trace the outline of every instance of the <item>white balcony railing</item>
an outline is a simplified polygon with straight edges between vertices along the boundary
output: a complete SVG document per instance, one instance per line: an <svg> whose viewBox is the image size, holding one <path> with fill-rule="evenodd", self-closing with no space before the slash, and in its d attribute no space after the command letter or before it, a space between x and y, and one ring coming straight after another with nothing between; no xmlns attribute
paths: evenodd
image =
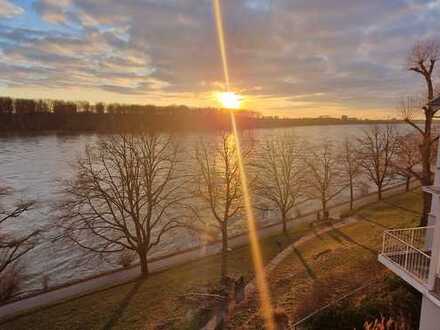
<svg viewBox="0 0 440 330"><path fill-rule="evenodd" d="M425 285L428 281L429 275L429 269L431 260L430 243L430 237L432 237L434 226L424 227L390 230L384 232L382 253L381 255L396 265L415 279Z"/></svg>

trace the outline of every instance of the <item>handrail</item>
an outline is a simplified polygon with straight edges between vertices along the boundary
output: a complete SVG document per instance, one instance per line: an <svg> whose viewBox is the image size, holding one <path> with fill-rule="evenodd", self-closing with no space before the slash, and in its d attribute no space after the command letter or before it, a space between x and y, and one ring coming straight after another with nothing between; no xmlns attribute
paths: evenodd
<svg viewBox="0 0 440 330"><path fill-rule="evenodd" d="M390 229L385 231L385 233L401 231L404 232L402 231L419 230L424 230L433 229L436 227L434 226L425 226L421 227L416 227L406 228Z"/></svg>
<svg viewBox="0 0 440 330"><path fill-rule="evenodd" d="M392 236L395 239L399 241L404 245L409 247L423 255L429 258L431 258L432 257L425 252L417 248L413 245L407 242L392 234L386 231L385 230L384 235ZM384 251L383 252L384 254Z"/></svg>

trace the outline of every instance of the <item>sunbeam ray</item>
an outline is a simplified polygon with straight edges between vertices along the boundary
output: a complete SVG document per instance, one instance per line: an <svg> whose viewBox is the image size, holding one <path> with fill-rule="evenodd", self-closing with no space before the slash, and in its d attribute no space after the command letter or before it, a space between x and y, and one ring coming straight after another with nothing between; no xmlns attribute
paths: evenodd
<svg viewBox="0 0 440 330"><path fill-rule="evenodd" d="M237 150L240 172L240 176L243 192L246 216L250 243L255 272L255 277L259 295L261 311L264 319L266 328L270 330L275 329L274 324L271 300L262 257L252 206L251 195L248 188L248 184L242 157L241 156L240 142L236 123L234 111L230 110L231 121ZM222 13L220 4L220 0L213 0L213 7L217 30L219 46L222 60L225 82L226 92L230 92L230 79L224 34Z"/></svg>

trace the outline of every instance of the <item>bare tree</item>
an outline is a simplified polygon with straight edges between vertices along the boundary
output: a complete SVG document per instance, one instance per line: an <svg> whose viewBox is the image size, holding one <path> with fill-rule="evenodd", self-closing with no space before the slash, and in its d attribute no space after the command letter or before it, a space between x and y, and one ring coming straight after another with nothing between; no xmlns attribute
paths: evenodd
<svg viewBox="0 0 440 330"><path fill-rule="evenodd" d="M397 137L398 141L398 147L395 159L393 162L393 166L397 174L405 179L406 191L409 191L411 178L416 178L420 180L422 176L421 170L422 160L421 155L419 151L419 147L421 143L419 136L412 134L408 134Z"/></svg>
<svg viewBox="0 0 440 330"><path fill-rule="evenodd" d="M393 159L397 153L398 147L397 139L392 126L388 125L385 127L381 127L376 125L364 131L363 137L358 139L359 147L359 153L360 165L365 171L370 180L377 186L378 200L382 199L383 188L387 186L391 181L393 177Z"/></svg>
<svg viewBox="0 0 440 330"><path fill-rule="evenodd" d="M198 172L196 176L197 186L195 196L199 202L200 207L199 214L209 213L211 217L200 216L199 220L218 231L221 235L222 241L222 251L221 276L223 281L227 275L228 238L228 229L233 219L240 214L243 207L243 199L242 188L240 178L240 169L238 157L242 157L246 160L249 157L250 149L244 150L240 156L234 138L231 134L223 133L216 141L212 143L201 141L197 144L195 151L195 158L198 168Z"/></svg>
<svg viewBox="0 0 440 330"><path fill-rule="evenodd" d="M341 173L347 181L346 183L349 189L350 197L350 210L353 210L354 194L356 187L357 179L361 173L361 168L356 147L354 143L350 140L347 137L343 143L343 150L341 156L342 163L341 164Z"/></svg>
<svg viewBox="0 0 440 330"><path fill-rule="evenodd" d="M296 143L293 136L283 136L269 141L263 146L261 156L255 165L258 172L256 183L256 192L263 200L268 202L276 208L280 214L283 227L283 233L287 236L287 223L291 212L297 205L301 201L305 199L304 165L301 151Z"/></svg>
<svg viewBox="0 0 440 330"><path fill-rule="evenodd" d="M63 212L60 220L65 236L83 248L99 254L133 252L139 256L142 276L146 277L149 273L148 261L150 252L173 230L181 226L185 197L183 193L184 179L179 167L179 149L172 137L153 133L135 135L120 135L103 140L96 146L87 146L84 158L78 161L76 179L65 182L64 197L61 207Z"/></svg>
<svg viewBox="0 0 440 330"><path fill-rule="evenodd" d="M405 179L406 185L406 191L409 191L410 182L411 178L415 178L421 181L423 176L422 168L423 160L420 151L420 146L422 143L422 137L415 133L397 136L398 149L395 160L392 162L396 173ZM436 160L436 152L438 143L434 142L432 145L431 158L431 164L434 165Z"/></svg>
<svg viewBox="0 0 440 330"><path fill-rule="evenodd" d="M426 92L422 102L410 103L402 107L402 111L406 122L414 128L422 138L422 142L420 145L420 150L422 161L422 174L420 179L422 186L428 186L433 184L433 177L431 169L432 150L432 146L439 136L433 136L432 127L432 122L435 115L439 108L434 108L430 102L434 99L436 88L434 78L435 77L436 65L440 57L440 42L435 40L426 40L421 42L416 43L409 53L408 60L408 69L416 73L422 77L426 86ZM426 225L431 206L431 195L425 191L423 194L423 214L421 220L421 225ZM422 111L425 120L423 125L419 125L414 121L415 111Z"/></svg>
<svg viewBox="0 0 440 330"><path fill-rule="evenodd" d="M308 192L311 198L320 201L324 221L329 218L328 206L329 202L342 192L347 187L342 180L340 169L333 145L327 142L311 151L305 158L308 169L308 173L307 177L308 181Z"/></svg>
<svg viewBox="0 0 440 330"><path fill-rule="evenodd" d="M17 278L7 278L14 274L13 277L19 276L19 274L15 274L17 265L20 259L35 247L37 242L36 239L40 232L38 229L18 237L9 234L5 232L4 227L5 224L12 221L17 221L22 215L30 210L35 205L34 201L18 202L15 206L8 207L0 205L0 282L2 283L0 293L0 300L9 298L17 288L16 285ZM11 190L5 187L0 187L0 198L3 198L11 194ZM9 280L15 281L9 283Z"/></svg>

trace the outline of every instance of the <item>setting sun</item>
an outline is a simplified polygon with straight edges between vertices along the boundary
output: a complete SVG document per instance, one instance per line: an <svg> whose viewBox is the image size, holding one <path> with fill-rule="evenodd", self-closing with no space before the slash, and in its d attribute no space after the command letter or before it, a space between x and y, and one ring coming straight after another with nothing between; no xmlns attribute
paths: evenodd
<svg viewBox="0 0 440 330"><path fill-rule="evenodd" d="M233 92L223 92L218 94L218 99L224 108L231 109L236 109L240 108L240 105L242 98L241 96Z"/></svg>

